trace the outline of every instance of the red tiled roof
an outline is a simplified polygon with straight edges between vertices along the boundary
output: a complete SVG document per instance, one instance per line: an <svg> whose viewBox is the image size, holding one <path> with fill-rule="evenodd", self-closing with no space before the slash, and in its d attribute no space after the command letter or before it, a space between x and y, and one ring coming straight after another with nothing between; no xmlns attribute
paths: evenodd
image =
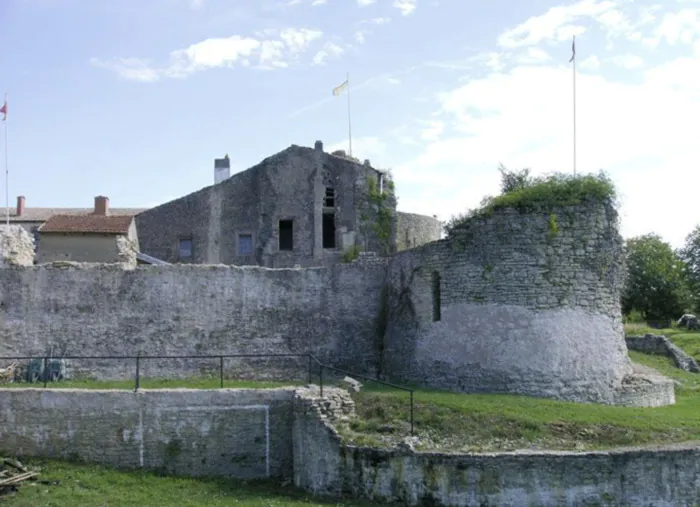
<svg viewBox="0 0 700 507"><path fill-rule="evenodd" d="M119 234L127 234L133 221L133 216L116 216L94 215L52 215L39 229L39 233L88 233Z"/></svg>
<svg viewBox="0 0 700 507"><path fill-rule="evenodd" d="M23 210L22 215L17 216L15 207L10 209L10 222L43 222L55 215L89 215L94 213L94 208L49 208L28 207ZM116 208L110 207L109 212L111 216L133 216L146 210L149 208ZM4 217L4 209L1 209L0 214Z"/></svg>

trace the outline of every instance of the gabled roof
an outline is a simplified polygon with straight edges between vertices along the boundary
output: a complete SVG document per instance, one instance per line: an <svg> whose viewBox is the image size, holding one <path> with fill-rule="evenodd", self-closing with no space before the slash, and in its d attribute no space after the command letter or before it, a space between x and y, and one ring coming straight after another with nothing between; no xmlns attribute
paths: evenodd
<svg viewBox="0 0 700 507"><path fill-rule="evenodd" d="M86 215L52 215L39 229L39 233L89 233L112 234L118 235L123 234L127 234L134 219L132 215L124 216Z"/></svg>
<svg viewBox="0 0 700 507"><path fill-rule="evenodd" d="M26 207L19 217L16 213L16 209L10 208L10 222L44 222L54 215L89 215L94 212L94 208L50 208ZM110 216L133 216L146 210L149 208L110 208ZM4 209L0 214L4 216Z"/></svg>

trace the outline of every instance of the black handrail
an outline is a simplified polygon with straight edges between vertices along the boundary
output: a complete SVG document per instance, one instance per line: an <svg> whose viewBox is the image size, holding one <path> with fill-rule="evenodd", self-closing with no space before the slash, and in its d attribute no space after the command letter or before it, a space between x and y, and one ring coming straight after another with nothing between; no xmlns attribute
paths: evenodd
<svg viewBox="0 0 700 507"><path fill-rule="evenodd" d="M41 357L33 356L0 356L0 360L9 360L13 361L24 360L43 359L43 383L46 388L48 384L48 369L49 361L56 360L135 360L135 384L134 393L140 389L141 365L141 360L158 359L219 359L219 366L220 388L224 388L224 360L238 358L308 358L308 380L311 385L313 377L313 363L318 366L320 396L323 398L324 377L323 379L324 370L334 371L345 375L386 386L409 393L409 405L410 433L414 435L414 389L378 379L325 364L312 354L276 353L261 354L257 353L233 354L199 355L144 355L140 354L132 355L88 356L45 356Z"/></svg>

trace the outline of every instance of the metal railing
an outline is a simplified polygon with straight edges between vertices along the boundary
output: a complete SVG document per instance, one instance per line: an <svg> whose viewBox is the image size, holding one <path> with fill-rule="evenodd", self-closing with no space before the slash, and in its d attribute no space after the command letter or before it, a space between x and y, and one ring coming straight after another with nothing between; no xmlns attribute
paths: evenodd
<svg viewBox="0 0 700 507"><path fill-rule="evenodd" d="M140 355L78 356L0 356L0 361L41 361L42 368L36 380L46 388L54 381L49 367L56 361L72 360L115 361L134 361L135 370L134 381L134 393L140 389L142 376L141 370L143 361L156 360L218 360L218 368L219 386L223 389L225 385L225 359L239 359L308 358L308 383L313 384L315 366L318 370L319 397L323 398L324 388L324 372L336 372L353 378L357 378L409 393L408 413L410 424L410 434L414 435L414 389L385 381L325 364L313 355L309 353L301 354L250 354L189 355L171 355L167 356L153 355Z"/></svg>

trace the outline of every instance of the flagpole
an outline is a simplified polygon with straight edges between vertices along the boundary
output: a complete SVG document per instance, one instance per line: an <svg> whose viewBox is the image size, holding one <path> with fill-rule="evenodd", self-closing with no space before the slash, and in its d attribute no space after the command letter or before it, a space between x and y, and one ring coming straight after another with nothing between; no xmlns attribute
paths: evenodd
<svg viewBox="0 0 700 507"><path fill-rule="evenodd" d="M5 184L6 210L5 214L6 218L6 225L9 226L9 176L8 153L8 131L7 110L4 115L4 130L5 152ZM7 107L7 93L5 93L5 107Z"/></svg>
<svg viewBox="0 0 700 507"><path fill-rule="evenodd" d="M348 88L347 92L348 120L349 145L349 156L353 157L352 156L352 140L351 117L351 113L350 92L350 88L349 71L346 76L347 88Z"/></svg>
<svg viewBox="0 0 700 507"><path fill-rule="evenodd" d="M576 175L576 110L576 66L575 43L575 36L574 36L572 45L573 51L573 113L573 170L574 178Z"/></svg>

